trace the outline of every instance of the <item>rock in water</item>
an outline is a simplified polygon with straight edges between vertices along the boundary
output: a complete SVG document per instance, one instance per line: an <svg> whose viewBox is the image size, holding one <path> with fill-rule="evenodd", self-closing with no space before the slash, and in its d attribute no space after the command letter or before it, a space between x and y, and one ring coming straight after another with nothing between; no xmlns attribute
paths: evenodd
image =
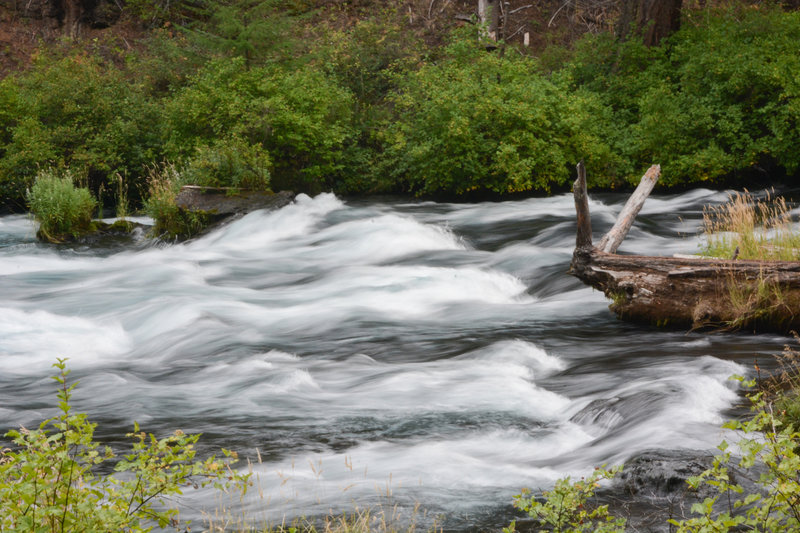
<svg viewBox="0 0 800 533"><path fill-rule="evenodd" d="M182 209L192 212L200 212L224 218L229 216L240 215L259 209L277 209L291 203L296 195L291 191L283 191L276 193L261 191L238 190L227 188L217 188L188 185L182 187L176 198L176 204Z"/></svg>

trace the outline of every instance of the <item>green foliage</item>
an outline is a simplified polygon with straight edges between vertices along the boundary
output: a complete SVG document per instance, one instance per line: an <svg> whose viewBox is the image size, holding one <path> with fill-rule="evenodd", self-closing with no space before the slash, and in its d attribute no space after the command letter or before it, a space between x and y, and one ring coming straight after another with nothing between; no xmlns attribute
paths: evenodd
<svg viewBox="0 0 800 533"><path fill-rule="evenodd" d="M60 242L76 237L91 230L91 222L96 202L87 188L75 188L73 175L70 170L60 171L50 168L39 172L34 183L27 196L31 212L40 223L40 227L37 236L41 239L51 242Z"/></svg>
<svg viewBox="0 0 800 533"><path fill-rule="evenodd" d="M612 469L598 468L587 478L571 483L569 477L558 480L552 490L543 492L539 498L534 496L526 489L514 499L514 506L528 513L529 516L535 519L541 531L551 531L555 533L578 532L587 532L610 533L624 531L626 520L609 515L607 505L593 506L589 504L602 480L612 478L622 470L619 466ZM509 528L504 528L504 533L510 533L516 530L513 521Z"/></svg>
<svg viewBox="0 0 800 533"><path fill-rule="evenodd" d="M346 31L334 31L326 38L329 43L316 52L331 77L341 85L349 89L361 105L370 106L382 102L392 89L396 87L398 75L408 71L419 58L421 53L421 45L410 32L389 20L370 19L357 22L354 26Z"/></svg>
<svg viewBox="0 0 800 533"><path fill-rule="evenodd" d="M152 160L158 152L157 121L154 104L145 100L137 85L125 79L119 69L102 63L96 56L77 54L59 59L42 57L33 69L6 81L16 93L16 104L6 121L10 122L9 140L0 154L0 175L10 196L33 177L40 166L48 165L71 168L78 173L88 176L90 184L96 190L101 183L119 173L137 177L142 166Z"/></svg>
<svg viewBox="0 0 800 533"><path fill-rule="evenodd" d="M394 98L398 119L387 131L386 148L390 166L396 177L408 183L410 189L422 194L440 193L461 194L476 190L506 193L533 190L549 191L552 187L567 184L574 162L586 157L588 167L602 168L612 160L609 149L596 134L591 117L600 105L588 95L579 91L570 94L541 74L534 60L523 57L501 58L480 49L475 42L458 39L450 48L450 58L437 64L428 64L405 78L398 93Z"/></svg>
<svg viewBox="0 0 800 533"><path fill-rule="evenodd" d="M187 184L182 174L174 164L164 162L163 165L150 167L148 174L149 194L144 204L145 213L154 220L153 234L158 237L171 240L191 237L196 235L208 225L210 219L207 214L190 212L179 208L176 203L176 197L180 190L181 186Z"/></svg>
<svg viewBox="0 0 800 533"><path fill-rule="evenodd" d="M612 109L613 120L603 125L615 150L633 165L621 169L628 180L635 178L634 169L658 162L663 168L662 185L670 186L714 181L764 165L779 166L790 174L800 169L800 158L793 148L799 139L797 94L799 90L796 73L800 65L795 43L800 37L800 11L784 12L778 5L725 10L709 8L693 13L678 31L659 47L647 48L635 40L617 42L609 35L589 36L577 44L575 56L565 70L555 75L567 77L573 88L581 87L596 95Z"/></svg>
<svg viewBox="0 0 800 533"><path fill-rule="evenodd" d="M181 494L184 487L193 484L227 487L231 478L246 488L246 477L236 473L229 468L236 455L225 451L225 461L211 457L203 461L195 460L195 445L200 435L187 435L179 431L162 439L141 432L137 424L129 435L133 440L132 450L115 464L114 475L105 477L98 473L99 467L116 458L110 448L100 446L94 439L95 424L89 422L85 414L75 413L70 402L75 385L67 383L68 372L63 359L54 365L60 372L54 378L58 384L59 415L41 423L38 429L11 431L6 435L13 439L14 447L0 452L0 529L7 531L61 532L66 531L124 531L141 532L152 531L151 522L162 528L178 524L178 511L165 506L169 497Z"/></svg>
<svg viewBox="0 0 800 533"><path fill-rule="evenodd" d="M261 145L251 145L239 137L234 136L215 141L210 145L200 145L182 170L183 181L197 185L215 187L228 187L265 190L269 189L270 175L269 169L271 165L269 156Z"/></svg>
<svg viewBox="0 0 800 533"><path fill-rule="evenodd" d="M168 149L171 157L178 159L193 155L196 146L211 145L216 139L234 136L253 145L261 145L268 154L273 166L272 180L278 188L323 189L346 169L347 148L354 134L352 126L352 95L346 90L335 85L323 73L309 67L289 72L277 67L248 68L242 58L212 61L181 91L167 105Z"/></svg>
<svg viewBox="0 0 800 533"><path fill-rule="evenodd" d="M766 399L764 394L760 392L750 396L753 418L743 421L733 421L726 423L724 427L741 432L742 438L736 443L741 455L735 459L729 444L723 441L718 448L722 453L716 456L712 468L700 475L689 479L689 487L696 488L702 484L716 488L718 494L694 505L691 510L701 516L683 521L670 521L681 532L726 531L748 529L763 531L790 531L800 529L800 482L797 477L800 470L800 457L798 447L800 443L800 435L792 425L784 425L774 412L772 403ZM754 473L760 492L747 494L730 471L731 464Z"/></svg>
<svg viewBox="0 0 800 533"><path fill-rule="evenodd" d="M208 52L244 58L248 64L262 64L275 61L288 61L298 56L303 49L304 43L300 37L301 31L300 25L312 10L314 2L307 0L227 0L215 2L207 2L194 9L194 21L185 25L183 29L189 40Z"/></svg>

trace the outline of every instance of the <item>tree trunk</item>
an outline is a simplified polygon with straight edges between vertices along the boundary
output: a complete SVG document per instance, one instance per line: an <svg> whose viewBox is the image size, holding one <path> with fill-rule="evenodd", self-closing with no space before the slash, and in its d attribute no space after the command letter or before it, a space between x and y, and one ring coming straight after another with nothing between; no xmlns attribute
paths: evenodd
<svg viewBox="0 0 800 533"><path fill-rule="evenodd" d="M81 0L60 0L61 7L63 14L63 30L65 35L70 38L78 37L81 20L83 13L83 8Z"/></svg>
<svg viewBox="0 0 800 533"><path fill-rule="evenodd" d="M497 41L498 35L500 16L500 0L478 0L478 22L486 27L487 37L492 41Z"/></svg>
<svg viewBox="0 0 800 533"><path fill-rule="evenodd" d="M654 46L659 44L661 40L676 31L680 28L680 14L683 0L623 0L620 16L617 25L617 36L623 40L632 34L641 36L646 46Z"/></svg>

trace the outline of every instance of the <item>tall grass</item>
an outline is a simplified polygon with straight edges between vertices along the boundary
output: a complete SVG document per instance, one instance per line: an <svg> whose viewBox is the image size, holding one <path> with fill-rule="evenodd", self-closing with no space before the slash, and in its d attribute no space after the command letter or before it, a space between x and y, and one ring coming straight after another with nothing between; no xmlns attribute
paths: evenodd
<svg viewBox="0 0 800 533"><path fill-rule="evenodd" d="M731 194L727 203L717 207L708 207L704 209L703 226L706 242L702 251L703 255L728 259L733 258L763 260L800 260L800 233L796 232L789 208L784 198L767 196L764 200L759 200L747 191Z"/></svg>
<svg viewBox="0 0 800 533"><path fill-rule="evenodd" d="M75 238L91 230L92 215L97 204L88 189L75 187L73 174L68 170L61 171L50 168L38 171L34 184L27 194L30 210L40 225L37 235L40 239L56 243Z"/></svg>

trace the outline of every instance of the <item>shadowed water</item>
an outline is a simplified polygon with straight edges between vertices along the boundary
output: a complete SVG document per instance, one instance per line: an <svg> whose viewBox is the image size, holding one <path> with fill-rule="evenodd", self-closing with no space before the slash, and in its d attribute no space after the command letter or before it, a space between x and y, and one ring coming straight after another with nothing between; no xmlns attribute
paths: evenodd
<svg viewBox="0 0 800 533"><path fill-rule="evenodd" d="M621 323L608 311L606 298L566 274L574 243L574 209L571 195L497 203L451 204L389 200L345 201L327 193L313 198L301 195L294 204L274 212L254 212L199 239L178 246L147 242L124 251L37 245L33 223L25 216L0 217L0 430L35 424L54 413L53 361L65 356L79 381L74 403L99 424L98 436L119 445L135 419L148 431L164 434L174 429L203 433L203 452L229 447L255 462L261 488L229 506L243 506L250 516L271 520L389 502L407 510L416 502L444 519L447 529L480 530L510 521L509 502L522 486L545 488L560 476L583 474L599 463L616 464L647 448L712 450L724 434L718 427L739 399L729 375L747 373L754 360L780 351L786 339L779 337L669 332ZM683 194L650 198L619 253L664 254L697 252L702 205L724 201L725 193L697 190ZM590 203L596 237L610 227L625 197L599 194ZM203 492L184 502L190 514L216 502Z"/></svg>

